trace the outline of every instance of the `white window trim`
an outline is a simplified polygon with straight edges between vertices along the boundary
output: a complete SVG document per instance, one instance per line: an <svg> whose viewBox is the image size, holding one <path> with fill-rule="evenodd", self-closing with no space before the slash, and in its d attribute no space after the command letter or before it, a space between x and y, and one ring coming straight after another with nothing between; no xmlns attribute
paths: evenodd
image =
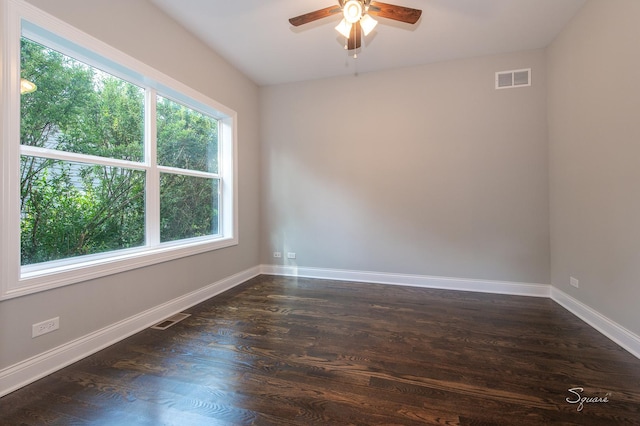
<svg viewBox="0 0 640 426"><path fill-rule="evenodd" d="M2 143L0 147L0 213L2 217L0 225L0 300L12 298L172 260L238 244L237 125L237 113L197 91L21 0L2 0L3 43L0 74L2 113L0 120ZM216 175L206 173L201 176L221 178L220 237L201 237L165 243L147 240L144 247L116 251L20 267L20 226L19 189L20 155L22 151L34 153L41 148L19 146L20 124L20 67L19 56L22 19L57 35L143 77L144 81L140 82L154 102L156 90L166 97L166 92L175 95L177 101L193 105L194 101L208 111L217 111L219 124L220 169ZM96 163L106 163L147 171L149 179L157 178L162 170L193 175L194 172L155 166L155 152L145 152L145 164L95 158ZM155 137L155 120L146 120L145 137ZM151 203L157 203L151 211L159 212L159 190L147 200L147 212ZM65 160L74 161L76 153L55 153ZM159 217L146 219L146 227L159 225Z"/></svg>

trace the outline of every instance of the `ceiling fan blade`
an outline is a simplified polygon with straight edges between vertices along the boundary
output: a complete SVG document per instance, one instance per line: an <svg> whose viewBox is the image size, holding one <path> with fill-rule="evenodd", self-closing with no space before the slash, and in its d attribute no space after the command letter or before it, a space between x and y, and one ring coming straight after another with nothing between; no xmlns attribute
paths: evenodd
<svg viewBox="0 0 640 426"><path fill-rule="evenodd" d="M369 8L368 13L377 16L403 22L411 24L415 24L419 19L422 12L421 10L374 1L372 1Z"/></svg>
<svg viewBox="0 0 640 426"><path fill-rule="evenodd" d="M362 32L360 22L356 22L352 26L349 39L347 44L348 50L353 50L357 49L361 47Z"/></svg>
<svg viewBox="0 0 640 426"><path fill-rule="evenodd" d="M331 6L329 7L305 14L289 19L289 22L294 26L299 26L308 23L330 16L343 12L340 6Z"/></svg>

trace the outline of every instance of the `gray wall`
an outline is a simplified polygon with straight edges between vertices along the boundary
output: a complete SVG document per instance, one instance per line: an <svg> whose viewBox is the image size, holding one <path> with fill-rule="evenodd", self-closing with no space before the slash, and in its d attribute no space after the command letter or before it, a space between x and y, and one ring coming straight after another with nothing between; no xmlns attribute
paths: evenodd
<svg viewBox="0 0 640 426"><path fill-rule="evenodd" d="M554 286L569 294L632 331L640 335L640 52L638 43L640 39L640 2L636 0L591 1L586 5L548 49L549 107L551 246L551 281ZM579 279L580 289L569 286L569 276Z"/></svg>
<svg viewBox="0 0 640 426"><path fill-rule="evenodd" d="M54 2L43 0L31 0L33 4L130 55L237 111L239 127L239 212L240 244L234 247L207 253L49 291L0 302L0 369L77 338L229 276L258 264L259 135L258 92L257 86L145 0L58 0ZM56 316L60 316L61 329L36 339L31 339L31 324Z"/></svg>
<svg viewBox="0 0 640 426"><path fill-rule="evenodd" d="M540 283L549 283L548 165L546 114L546 65L544 49L513 54L456 61L397 70L261 88L262 176L262 221L261 258L263 263L369 271ZM494 90L494 72L532 67L533 87L504 90ZM295 261L272 258L273 250L297 252Z"/></svg>

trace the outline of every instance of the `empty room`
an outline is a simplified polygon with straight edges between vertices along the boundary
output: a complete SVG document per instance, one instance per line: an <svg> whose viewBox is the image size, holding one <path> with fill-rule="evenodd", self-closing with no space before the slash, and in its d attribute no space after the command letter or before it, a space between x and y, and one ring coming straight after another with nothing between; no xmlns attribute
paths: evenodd
<svg viewBox="0 0 640 426"><path fill-rule="evenodd" d="M114 425L601 425L640 424L640 48L640 0L396 0L393 4L368 0L0 0L0 135L0 425L87 424Z"/></svg>

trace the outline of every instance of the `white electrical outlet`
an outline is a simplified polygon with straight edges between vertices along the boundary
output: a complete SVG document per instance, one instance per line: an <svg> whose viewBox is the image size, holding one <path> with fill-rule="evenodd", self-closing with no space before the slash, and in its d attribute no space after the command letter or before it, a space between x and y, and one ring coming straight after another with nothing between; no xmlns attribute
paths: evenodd
<svg viewBox="0 0 640 426"><path fill-rule="evenodd" d="M579 288L579 280L573 277L570 277L570 285L576 288Z"/></svg>
<svg viewBox="0 0 640 426"><path fill-rule="evenodd" d="M38 336L49 333L55 330L59 329L59 317L54 317L56 318L49 319L45 321L38 323L32 325L32 338L38 337Z"/></svg>
<svg viewBox="0 0 640 426"><path fill-rule="evenodd" d="M282 257L282 253L277 251L273 252L273 257L276 258L280 258Z"/></svg>
<svg viewBox="0 0 640 426"><path fill-rule="evenodd" d="M295 259L296 257L296 253L294 252L288 252L287 254L287 258L290 259Z"/></svg>

